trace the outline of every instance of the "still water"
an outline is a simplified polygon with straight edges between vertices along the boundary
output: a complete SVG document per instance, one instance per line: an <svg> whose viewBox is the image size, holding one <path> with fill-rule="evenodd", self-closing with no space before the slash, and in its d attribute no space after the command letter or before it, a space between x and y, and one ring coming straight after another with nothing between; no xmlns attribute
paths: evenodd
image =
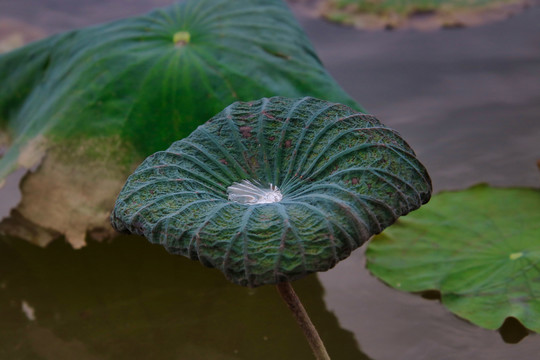
<svg viewBox="0 0 540 360"><path fill-rule="evenodd" d="M15 239L0 238L0 359L312 359L311 350L273 287L246 289L228 283L219 272L180 257L174 257L141 238L124 236L106 243L89 242L88 246L75 252L60 239L43 249ZM503 186L539 186L540 176L535 164L540 157L540 8L536 7L504 21L473 28L426 32L406 31L364 32L328 24L295 8L296 14L312 40L325 65L343 87L366 108L404 136L430 171L436 190L458 189L481 181ZM331 271L293 283L334 359L491 359L537 359L540 353L540 336L531 333L516 344L504 342L499 332L481 329L449 313L436 301L390 289L365 271L363 251L359 250ZM62 31L138 14L172 2L163 0L108 0L77 2L62 0L0 0L0 42L14 27L25 33L25 41Z"/></svg>
<svg viewBox="0 0 540 360"><path fill-rule="evenodd" d="M273 287L249 289L228 283L218 271L205 268L193 261L170 255L159 246L150 245L143 237L125 236L108 243L90 242L85 248L75 251L63 241L56 241L43 249L22 241L5 239L0 240L0 359L274 359L285 358L298 359L312 359L311 352L297 325ZM328 343L328 349L336 359L368 359L360 351L352 333L341 328L335 315L328 311L323 300L323 287L314 275L295 283L295 287Z"/></svg>

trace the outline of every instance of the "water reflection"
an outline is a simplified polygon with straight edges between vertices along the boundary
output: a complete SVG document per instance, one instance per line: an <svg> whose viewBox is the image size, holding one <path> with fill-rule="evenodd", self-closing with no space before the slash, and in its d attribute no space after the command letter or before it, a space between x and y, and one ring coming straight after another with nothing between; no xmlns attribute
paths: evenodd
<svg viewBox="0 0 540 360"><path fill-rule="evenodd" d="M313 359L311 351L288 310L271 285L251 290L228 283L217 270L208 269L188 259L169 255L159 246L150 245L146 240L133 236L124 236L108 243L89 242L88 246L80 250L74 250L62 240L55 241L45 248L40 248L19 240L0 237L0 359L7 359L290 359ZM359 350L352 334L340 327L334 315L327 310L323 301L323 290L315 275L294 283L298 293L319 329L334 359L368 359Z"/></svg>
<svg viewBox="0 0 540 360"><path fill-rule="evenodd" d="M353 331L363 351L374 359L381 360L410 359L421 360L443 359L450 360L472 359L480 360L537 359L540 352L540 334L528 333L524 334L512 324L501 333L476 326L452 314L436 299L429 300L417 294L402 292L389 287L371 275L365 268L365 258L363 249L353 253L351 257L341 262L331 271L318 274L325 290L325 301L330 310L335 312L342 327ZM518 342L513 345L506 342Z"/></svg>

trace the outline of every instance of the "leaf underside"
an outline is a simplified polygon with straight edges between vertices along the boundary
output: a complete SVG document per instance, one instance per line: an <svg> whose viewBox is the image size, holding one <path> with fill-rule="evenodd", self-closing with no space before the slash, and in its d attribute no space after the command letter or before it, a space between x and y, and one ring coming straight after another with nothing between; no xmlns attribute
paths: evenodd
<svg viewBox="0 0 540 360"><path fill-rule="evenodd" d="M372 241L367 250L368 268L371 272L393 287L406 291L421 291L435 289L441 291L442 303L454 313L480 326L490 329L499 328L507 317L515 317L531 330L540 332L540 189L513 188L503 189L480 185L463 191L446 192L436 195L428 205L408 216L400 219L397 223Z"/></svg>
<svg viewBox="0 0 540 360"><path fill-rule="evenodd" d="M427 202L431 192L431 184L425 169L417 160L412 150L396 132L384 126L372 116L358 113L347 106L307 97L298 99L275 97L246 103L236 102L201 126L188 137L172 144L170 148L148 157L130 177L119 196L111 219L116 229L143 235L152 242L162 244L169 252L186 256L221 270L232 282L247 286L256 286L294 280L313 272L328 270L367 240L403 215ZM228 200L227 187L242 180L277 186L284 197L279 202L251 205Z"/></svg>

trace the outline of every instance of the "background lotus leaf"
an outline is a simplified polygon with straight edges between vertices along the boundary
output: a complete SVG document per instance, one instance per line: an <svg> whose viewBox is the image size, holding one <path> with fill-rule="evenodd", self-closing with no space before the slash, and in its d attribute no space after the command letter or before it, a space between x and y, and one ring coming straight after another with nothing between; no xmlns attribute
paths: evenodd
<svg viewBox="0 0 540 360"><path fill-rule="evenodd" d="M0 184L18 168L34 168L42 162L39 170L24 182L23 199L17 210L26 219L39 227L65 234L74 243L82 245L87 228L104 227L115 196L135 163L152 153L187 135L200 124L234 101L255 99L265 96L316 96L360 108L335 82L324 69L308 39L285 4L279 0L188 0L145 15L57 35L0 56L0 147L3 153L0 163ZM3 227L4 232L17 233L11 224ZM49 241L36 235L36 242Z"/></svg>
<svg viewBox="0 0 540 360"><path fill-rule="evenodd" d="M527 0L409 0L405 1L397 0L322 0L319 7L322 15L329 20L363 29L376 29L413 28L424 30L438 28L459 28L471 25L477 25L506 18L529 7L531 3Z"/></svg>
<svg viewBox="0 0 540 360"><path fill-rule="evenodd" d="M433 198L429 205L406 217L399 219L397 223L371 242L367 251L368 267L371 272L393 287L406 291L419 291L435 289L441 291L442 303L454 313L482 327L493 329L499 328L507 317L515 317L531 330L540 332L540 190L523 188L493 188L481 185L462 191L440 193Z"/></svg>
<svg viewBox="0 0 540 360"><path fill-rule="evenodd" d="M387 128L372 116L358 113L347 106L307 97L299 99L276 97L250 102L236 102L201 126L188 137L174 143L166 150L149 156L130 177L117 200L112 218L115 229L143 235L152 242L164 245L168 251L202 261L204 265L218 268L233 282L246 286L256 286L294 280L313 272L328 270L375 234L394 222L396 218L419 207L430 198L431 184L426 171L416 158L413 151L394 130ZM278 187L283 197L281 201L262 204L245 204L230 200L227 193L228 187L244 180L259 184L263 188L272 184Z"/></svg>

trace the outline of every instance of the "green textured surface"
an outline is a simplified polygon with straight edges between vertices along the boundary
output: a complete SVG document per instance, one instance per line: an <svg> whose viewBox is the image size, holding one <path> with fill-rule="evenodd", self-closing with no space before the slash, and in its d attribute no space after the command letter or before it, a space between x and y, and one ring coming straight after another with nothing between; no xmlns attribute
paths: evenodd
<svg viewBox="0 0 540 360"><path fill-rule="evenodd" d="M256 286L294 280L313 272L328 270L375 234L394 222L400 216L419 207L430 199L431 185L427 172L415 157L413 152L397 133L381 124L372 116L358 113L349 107L312 98L292 99L276 97L245 103L237 102L228 107L184 139L173 143L169 149L149 156L130 177L119 196L112 216L113 226L118 230L141 234L152 242L164 245L170 252L200 260L204 265L218 268L233 282L246 286ZM245 179L278 186L283 195L282 201L269 204L247 205L228 201L227 186Z"/></svg>
<svg viewBox="0 0 540 360"><path fill-rule="evenodd" d="M164 148L177 139L186 136L200 124L234 101L255 99L265 96L316 96L358 107L325 71L306 36L285 4L279 0L189 0L142 16L57 35L0 56L0 130L8 134L10 146L0 161L0 181L21 164L20 155L32 140L42 135L47 141L61 142L65 139L116 136L134 147L141 158Z"/></svg>
<svg viewBox="0 0 540 360"><path fill-rule="evenodd" d="M367 251L368 267L371 272L393 287L406 291L420 291L434 289L441 291L442 303L456 314L482 327L493 329L499 328L507 317L515 317L531 330L540 332L540 189L515 188L501 189L480 185L463 191L442 193L434 196L429 205L406 217L399 219L397 223L371 242Z"/></svg>

